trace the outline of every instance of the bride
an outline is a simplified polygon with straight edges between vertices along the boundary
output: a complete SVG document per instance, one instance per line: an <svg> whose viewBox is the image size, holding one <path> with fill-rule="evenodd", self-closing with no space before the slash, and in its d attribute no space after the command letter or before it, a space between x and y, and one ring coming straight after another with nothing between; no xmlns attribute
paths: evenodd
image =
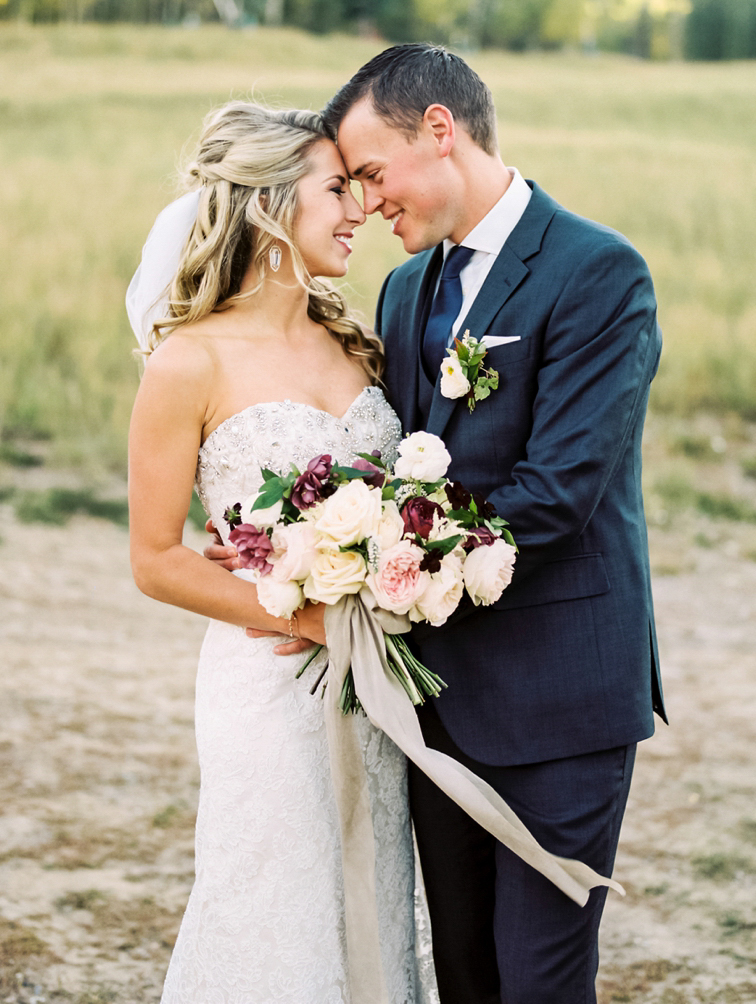
<svg viewBox="0 0 756 1004"><path fill-rule="evenodd" d="M310 693L309 675L294 679L306 656L290 656L274 637L247 638L245 627L324 643L322 606L308 604L289 620L269 616L257 601L255 587L243 571L232 576L182 544L182 531L194 486L216 527L223 528L223 511L258 490L263 466L280 472L326 452L343 464L374 448L393 461L401 427L378 386L383 356L379 340L349 317L340 295L318 277L344 276L354 230L366 217L349 190L346 168L315 112L273 110L234 101L208 117L189 176L192 193L175 204L189 214L189 232L170 286L169 306L147 332L146 363L131 422L129 470L133 574L140 589L151 596L212 618L200 656L196 695L196 732L202 778L196 832L196 878L166 978L162 1004L349 1004L351 1000L347 959L339 824L332 790L322 702ZM423 996L416 972L413 901L414 875L403 756L385 735L361 717L357 725L369 780L376 849L376 886L384 977L389 1004L416 1004ZM176 250L167 246L158 271Z"/></svg>

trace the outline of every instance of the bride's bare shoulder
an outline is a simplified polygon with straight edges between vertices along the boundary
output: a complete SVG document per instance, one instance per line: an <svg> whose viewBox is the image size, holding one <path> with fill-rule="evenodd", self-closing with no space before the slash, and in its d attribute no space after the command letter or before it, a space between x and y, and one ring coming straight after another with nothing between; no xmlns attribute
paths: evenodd
<svg viewBox="0 0 756 1004"><path fill-rule="evenodd" d="M146 370L165 377L174 377L192 379L200 379L205 376L211 376L217 363L217 348L213 338L212 325L208 326L203 320L196 323L182 325L166 336L148 358L146 364Z"/></svg>

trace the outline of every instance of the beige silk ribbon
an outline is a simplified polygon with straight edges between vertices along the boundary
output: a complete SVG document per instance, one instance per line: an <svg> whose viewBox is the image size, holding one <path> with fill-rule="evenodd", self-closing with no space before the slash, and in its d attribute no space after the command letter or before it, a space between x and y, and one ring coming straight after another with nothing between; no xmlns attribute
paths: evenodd
<svg viewBox="0 0 756 1004"><path fill-rule="evenodd" d="M474 820L581 906L585 906L592 887L608 886L625 896L622 886L574 859L558 857L545 850L496 791L457 760L425 745L415 710L405 691L388 666L383 633L404 634L411 628L408 619L379 609L368 590L354 596L347 596L325 610L325 624L329 661L325 714L332 774L341 827L348 960L353 1004L388 1004L382 965L375 890L375 847L366 773L354 725L354 715L343 716L337 705L347 671L352 668L356 693L371 723L386 733L395 744Z"/></svg>

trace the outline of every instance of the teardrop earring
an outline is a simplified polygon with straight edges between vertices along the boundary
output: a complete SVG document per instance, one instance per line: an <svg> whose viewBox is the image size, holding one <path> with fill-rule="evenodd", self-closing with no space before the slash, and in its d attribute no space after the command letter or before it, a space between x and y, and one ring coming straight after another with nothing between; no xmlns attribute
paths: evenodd
<svg viewBox="0 0 756 1004"><path fill-rule="evenodd" d="M282 253L281 248L277 245L273 245L269 251L269 259L271 270L276 273L280 267L282 259Z"/></svg>

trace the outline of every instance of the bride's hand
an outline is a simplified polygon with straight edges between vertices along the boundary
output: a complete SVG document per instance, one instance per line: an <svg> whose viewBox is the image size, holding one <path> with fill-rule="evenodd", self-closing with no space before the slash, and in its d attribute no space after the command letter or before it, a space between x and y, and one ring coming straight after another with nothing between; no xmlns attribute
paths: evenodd
<svg viewBox="0 0 756 1004"><path fill-rule="evenodd" d="M206 547L203 552L204 557L219 564L222 567L230 571L241 567L236 548L232 546L227 546L223 545L220 535L212 522L209 518L205 525L205 530L209 533L213 535L213 542Z"/></svg>
<svg viewBox="0 0 756 1004"><path fill-rule="evenodd" d="M315 604L308 602L305 607L295 612L296 624L301 637L292 641L283 641L274 648L274 653L278 655L295 655L305 651L315 644L325 645L324 612L325 608L323 604ZM269 631L260 630L249 627L245 630L249 638L276 637L286 638L286 634Z"/></svg>
<svg viewBox="0 0 756 1004"><path fill-rule="evenodd" d="M303 640L307 638L310 642L322 645L326 644L324 621L325 604L319 603L313 603L308 601L302 609L296 611L296 618L300 636Z"/></svg>

